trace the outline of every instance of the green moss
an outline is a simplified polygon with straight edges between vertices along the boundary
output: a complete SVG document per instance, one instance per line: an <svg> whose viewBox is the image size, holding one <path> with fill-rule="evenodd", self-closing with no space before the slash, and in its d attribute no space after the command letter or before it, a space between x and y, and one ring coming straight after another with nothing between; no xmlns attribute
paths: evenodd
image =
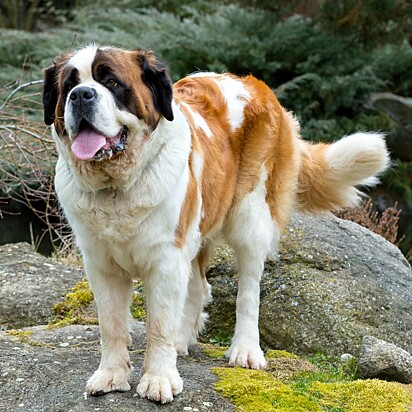
<svg viewBox="0 0 412 412"><path fill-rule="evenodd" d="M220 346L209 344L201 344L202 349L203 353L204 353L210 357L216 359L221 359L225 358L226 353L229 347L225 346Z"/></svg>
<svg viewBox="0 0 412 412"><path fill-rule="evenodd" d="M345 380L346 381L351 381L355 379L357 368L357 360L354 358L348 362L343 362L335 357L319 352L311 356L308 359L311 363L318 367L320 371L319 374L311 377L303 375L299 376L298 378L310 379L312 381L332 382Z"/></svg>
<svg viewBox="0 0 412 412"><path fill-rule="evenodd" d="M253 412L289 411L298 412L302 412L321 411L320 406L307 395L298 392L291 387L274 378L271 374L263 371L238 368L214 368L212 371L219 376L220 381L215 384L215 389L224 396L229 398L236 406L238 411Z"/></svg>
<svg viewBox="0 0 412 412"><path fill-rule="evenodd" d="M260 411L303 412L318 411L341 412L408 412L412 402L412 393L403 385L397 383L374 380L341 381L329 382L307 381L300 385L295 381L277 379L270 373L263 371L256 371L239 368L214 368L213 372L218 375L220 379L215 385L216 390L235 404L236 410L248 412Z"/></svg>
<svg viewBox="0 0 412 412"><path fill-rule="evenodd" d="M63 301L55 305L54 310L55 317L49 324L50 327L61 327L74 324L97 324L97 319L90 317L85 314L85 310L93 301L93 293L87 280L88 279L84 279L77 283L65 297Z"/></svg>
<svg viewBox="0 0 412 412"><path fill-rule="evenodd" d="M299 359L299 356L295 354L287 352L288 351L282 350L268 350L266 353L265 357L268 359L273 358L290 358Z"/></svg>
<svg viewBox="0 0 412 412"><path fill-rule="evenodd" d="M412 394L404 387L398 383L375 380L358 380L351 382L338 382L331 384L319 382L314 382L310 390L311 393L317 393L321 394L320 404L323 409L334 407L339 408L346 412L407 412L412 405Z"/></svg>

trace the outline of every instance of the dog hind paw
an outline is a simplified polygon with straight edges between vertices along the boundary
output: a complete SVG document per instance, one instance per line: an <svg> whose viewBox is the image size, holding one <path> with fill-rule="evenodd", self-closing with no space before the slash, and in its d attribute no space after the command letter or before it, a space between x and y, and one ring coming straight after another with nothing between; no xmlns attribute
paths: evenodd
<svg viewBox="0 0 412 412"><path fill-rule="evenodd" d="M266 369L266 361L263 353L260 347L249 347L235 346L230 349L229 354L229 366L239 366L250 369Z"/></svg>

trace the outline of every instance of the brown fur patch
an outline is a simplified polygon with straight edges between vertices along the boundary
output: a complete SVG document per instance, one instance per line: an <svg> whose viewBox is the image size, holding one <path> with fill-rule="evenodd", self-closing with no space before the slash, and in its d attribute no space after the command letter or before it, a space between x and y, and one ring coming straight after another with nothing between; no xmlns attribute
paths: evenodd
<svg viewBox="0 0 412 412"><path fill-rule="evenodd" d="M119 49L111 48L103 50L98 49L92 67L93 77L96 77L99 70L107 69L111 72L128 87L129 94L127 98L126 106L128 110L139 118L145 119L146 123L150 129L154 129L159 120L160 116L153 106L153 98L149 89L142 79L142 59L146 59L154 64L155 58L154 53L142 50L130 51L126 51Z"/></svg>
<svg viewBox="0 0 412 412"><path fill-rule="evenodd" d="M210 139L200 127L196 129L190 116L192 128L192 142L200 146L203 156L203 168L201 181L202 195L202 208L204 216L200 224L200 230L203 236L221 225L232 203L235 188L237 168L237 157L233 150L230 139L231 131L227 116L227 109L226 102L217 84L211 79L207 77L192 78L188 77L177 82L174 87L175 99L178 103L185 103L205 120L213 135Z"/></svg>
<svg viewBox="0 0 412 412"><path fill-rule="evenodd" d="M186 192L186 196L181 209L178 225L175 232L175 245L180 248L185 244L186 240L186 234L196 215L198 207L198 186L194 175L193 166L193 150L189 159L189 180Z"/></svg>
<svg viewBox="0 0 412 412"><path fill-rule="evenodd" d="M300 163L298 137L288 116L268 86L252 76L241 78L229 76L243 83L251 96L245 106L243 123L233 134L228 119L228 111L225 99L219 87L211 77L184 78L175 84L175 98L179 103L183 102L204 119L214 135L209 138L201 128L195 128L190 112L181 106L191 124L192 141L201 147L203 156L202 191L202 207L204 215L200 225L201 234L205 236L220 227L232 206L239 202L256 187L264 166L268 174L266 183L267 201L272 216L281 227L285 226L294 204ZM187 206L181 213L187 213Z"/></svg>
<svg viewBox="0 0 412 412"><path fill-rule="evenodd" d="M245 118L243 126L239 132L237 138L241 148L236 193L236 201L240 201L246 194L253 190L258 182L264 166L267 171L266 189L267 193L266 199L271 215L281 227L285 225L291 212L295 194L299 164L298 159L298 149L296 145L297 136L294 134L285 112L268 86L252 76L247 76L243 81L252 96L245 108Z"/></svg>
<svg viewBox="0 0 412 412"><path fill-rule="evenodd" d="M107 67L121 81L128 87L128 110L140 118L146 119L147 129L142 143L128 141L126 150L109 161L83 161L76 158L69 147L72 143L68 138L64 125L64 107L65 101L64 82L69 72L76 68L66 65L73 54L62 55L56 59L57 75L57 83L59 91L59 97L56 108L56 116L54 124L56 132L68 148L76 174L86 180L90 186L97 190L109 187L120 187L126 184L129 177L129 173L134 167L138 161L138 156L141 151L141 145L145 143L150 133L156 126L160 118L159 113L154 109L151 91L142 79L142 58L154 64L155 60L154 53L142 50L129 51L113 48L102 50L97 50L91 69L95 77L98 70Z"/></svg>
<svg viewBox="0 0 412 412"><path fill-rule="evenodd" d="M210 247L208 243L203 243L202 247L198 253L197 258L201 277L206 280L206 272L210 254Z"/></svg>

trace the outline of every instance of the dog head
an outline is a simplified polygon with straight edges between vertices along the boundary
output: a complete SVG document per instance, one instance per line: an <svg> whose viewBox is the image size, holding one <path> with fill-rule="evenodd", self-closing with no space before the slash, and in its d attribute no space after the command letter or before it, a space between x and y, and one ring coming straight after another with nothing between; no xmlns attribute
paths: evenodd
<svg viewBox="0 0 412 412"><path fill-rule="evenodd" d="M162 117L169 121L173 120L172 103L172 85L165 66L157 60L153 52L142 50L128 51L110 47L101 48L92 45L71 53L57 57L55 63L44 71L44 90L43 94L44 120L47 125L54 124L55 131L75 164L86 162L95 164L99 162L119 162L122 157L126 157L130 146L136 148L146 136L155 130Z"/></svg>

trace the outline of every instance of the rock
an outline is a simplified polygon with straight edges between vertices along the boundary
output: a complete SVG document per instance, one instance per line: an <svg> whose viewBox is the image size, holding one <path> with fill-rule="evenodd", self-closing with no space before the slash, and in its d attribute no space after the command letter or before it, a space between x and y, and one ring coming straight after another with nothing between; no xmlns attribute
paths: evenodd
<svg viewBox="0 0 412 412"><path fill-rule="evenodd" d="M341 363L345 363L348 364L352 362L356 361L356 359L353 355L345 353L346 354L342 354L340 358L341 362Z"/></svg>
<svg viewBox="0 0 412 412"><path fill-rule="evenodd" d="M412 161L412 98L407 98L391 93L375 93L371 95L370 106L375 109L386 113L392 117L397 123L397 130L395 135L389 135L387 139L388 145L394 155L400 159L406 161Z"/></svg>
<svg viewBox="0 0 412 412"><path fill-rule="evenodd" d="M46 323L53 314L53 308L77 282L85 276L84 272L80 269L69 267L36 253L28 243L17 243L0 246L0 324L2 328L14 328Z"/></svg>
<svg viewBox="0 0 412 412"><path fill-rule="evenodd" d="M131 360L135 367L131 381L132 391L121 393L112 393L99 397L85 397L84 393L86 381L98 366L100 355L98 326L75 325L53 330L43 326L27 328L12 335L6 332L0 332L0 351L1 355L0 374L0 412L14 411L37 412L49 411L60 412L69 412L102 411L106 412L151 411L160 407L160 405L138 398L135 391L141 375L145 343L145 326L139 322L133 322L132 327L133 346L131 350ZM212 360L202 353L199 347L195 347L191 358L178 358L178 367L184 382L184 391L171 403L161 407L163 411L197 410L204 412L211 411L233 411L234 407L229 402L214 391L213 386L218 379L211 371L212 367L225 365L225 360Z"/></svg>
<svg viewBox="0 0 412 412"><path fill-rule="evenodd" d="M260 328L262 347L278 348L297 353L312 353L320 350L331 355L339 356L343 353L358 353L363 336L372 335L390 340L408 350L412 351L412 316L412 271L409 264L397 248L381 237L354 223L339 219L329 213L323 216L295 215L281 242L280 261L267 261L261 283ZM221 247L208 272L212 286L213 301L207 308L210 317L207 327L207 335L211 337L224 335L234 330L237 283L236 269L230 251Z"/></svg>
<svg viewBox="0 0 412 412"><path fill-rule="evenodd" d="M357 376L361 378L375 378L399 382L407 384L412 383L412 356L405 350L395 345L376 338L372 336L364 336L360 351Z"/></svg>

